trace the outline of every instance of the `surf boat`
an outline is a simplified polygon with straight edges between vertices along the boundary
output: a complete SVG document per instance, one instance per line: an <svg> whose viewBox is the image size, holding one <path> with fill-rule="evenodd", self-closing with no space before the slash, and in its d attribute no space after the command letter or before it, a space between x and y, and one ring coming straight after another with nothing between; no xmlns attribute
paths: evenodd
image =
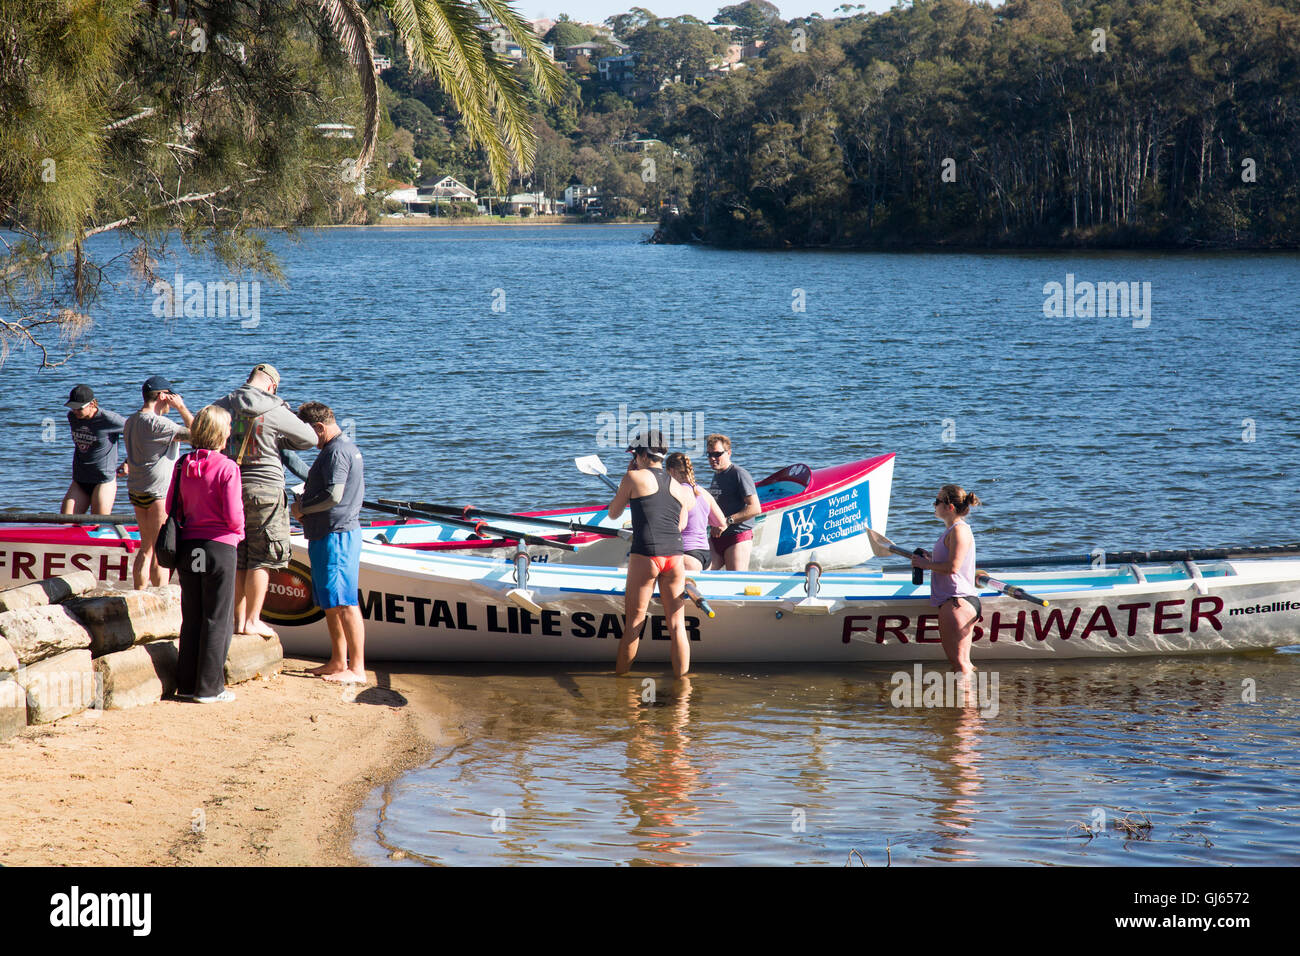
<svg viewBox="0 0 1300 956"><path fill-rule="evenodd" d="M801 569L812 559L827 568L848 568L863 563L873 554L866 533L868 528L885 533L895 456L887 454L815 471L804 464L791 465L755 483L763 512L755 518L750 566L760 570L784 571ZM492 517L489 530L476 530L475 511L466 508L455 523L441 520L420 504L379 500L399 518L373 522L362 529L365 540L406 549L512 559L517 542L500 532L529 534L569 545L573 550L536 540L528 544L531 561L617 567L627 565L627 537L588 531L556 532L556 526L567 524L608 529L613 532L630 529L630 515L612 521L604 505L536 511Z"/></svg>
<svg viewBox="0 0 1300 956"><path fill-rule="evenodd" d="M981 595L983 615L976 625L972 654L974 661L1210 654L1300 644L1300 559L1171 561L1021 573L993 582ZM368 657L390 660L508 662L612 662L622 633L624 572L614 568L529 562L524 552L515 562L366 543L362 547L359 595ZM824 573L813 564L802 572L700 572L693 577L696 600L687 601L686 626L694 662L944 661L928 583L914 584L912 574L863 569ZM295 535L291 568L274 576L263 617L276 626L287 653L322 657L330 647L323 612L312 602L306 542ZM656 600L643 636L638 664L667 663L669 642L661 607ZM1033 601L1014 598L998 588L1029 594Z"/></svg>
<svg viewBox="0 0 1300 956"><path fill-rule="evenodd" d="M764 512L755 518L751 567L769 570L795 570L814 560L828 568L849 567L863 563L872 555L867 528L885 533L895 456L888 454L814 471L805 464L790 465L755 484ZM445 510L462 518L397 517L379 520L362 526L365 540L418 552L471 554L482 557L513 559L518 541L507 534L532 535L528 548L531 561L625 566L629 542L615 533L630 526L629 516L617 522L608 519L607 507L598 505L517 513L488 523L476 519L474 511ZM23 584L78 570L90 570L103 585L130 588L132 554L138 546L138 529L127 516L82 516L0 515L0 519L43 521L47 524L0 524L0 587ZM409 516L430 514L427 509L395 503L382 509ZM606 533L557 530L574 524L606 529Z"/></svg>

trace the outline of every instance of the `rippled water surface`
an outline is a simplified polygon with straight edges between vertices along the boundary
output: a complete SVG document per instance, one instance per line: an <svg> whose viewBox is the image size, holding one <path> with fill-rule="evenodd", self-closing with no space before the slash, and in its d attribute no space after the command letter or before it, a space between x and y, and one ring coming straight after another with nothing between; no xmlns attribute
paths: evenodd
<svg viewBox="0 0 1300 956"><path fill-rule="evenodd" d="M432 679L468 710L463 743L374 794L359 815L355 852L364 861L387 864L399 850L408 864L845 864L855 849L871 866L960 862L986 864L1245 865L1300 863L1300 760L1295 747L1300 655L1286 651L1205 660L997 665L998 681L974 707L894 707L895 670L884 666L802 667L791 665L703 671L684 683L560 668L460 668Z"/></svg>
<svg viewBox="0 0 1300 956"><path fill-rule="evenodd" d="M572 457L594 452L602 415L669 410L701 416L704 429L733 435L736 459L760 477L796 460L818 467L889 451L898 453L889 535L929 546L938 532L930 506L937 485L957 480L988 502L972 521L982 555L1293 541L1300 440L1300 358L1293 312L1300 295L1300 262L1292 255L750 253L644 245L642 227L335 230L280 244L288 288L263 285L256 328L232 318L156 319L151 291L112 291L86 351L57 371L36 372L33 352L14 353L0 370L0 506L54 509L68 483L71 448L62 403L73 383L90 382L105 406L126 414L138 407L138 384L153 373L174 377L193 409L237 386L256 361L278 365L290 401L325 400L349 423L365 456L368 492L508 509L605 497L602 486L575 472ZM639 681L568 668L456 670L438 675L466 710L466 743L376 795L359 820L361 856L379 862L400 848L415 862L841 863L854 848L875 864L943 861L1234 864L1300 860L1295 708L1298 654L1282 652L1204 660L1001 665L999 712L890 706L890 667L703 670L687 689L659 679L653 704ZM1151 319L1044 317L1045 282L1150 282ZM181 261L186 279L226 279L210 263Z"/></svg>

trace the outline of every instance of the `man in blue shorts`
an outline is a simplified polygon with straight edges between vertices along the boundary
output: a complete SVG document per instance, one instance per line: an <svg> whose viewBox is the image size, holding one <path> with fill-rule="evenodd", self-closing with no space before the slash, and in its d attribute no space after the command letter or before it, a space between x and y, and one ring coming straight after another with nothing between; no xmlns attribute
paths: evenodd
<svg viewBox="0 0 1300 956"><path fill-rule="evenodd" d="M331 409L320 402L306 402L298 410L298 417L315 431L320 450L307 475L303 495L293 504L292 513L301 523L308 543L314 600L325 611L331 642L331 656L327 663L310 671L327 680L349 683L365 683L364 624L358 604L358 588L361 539L359 516L364 496L363 464L360 450L339 428Z"/></svg>

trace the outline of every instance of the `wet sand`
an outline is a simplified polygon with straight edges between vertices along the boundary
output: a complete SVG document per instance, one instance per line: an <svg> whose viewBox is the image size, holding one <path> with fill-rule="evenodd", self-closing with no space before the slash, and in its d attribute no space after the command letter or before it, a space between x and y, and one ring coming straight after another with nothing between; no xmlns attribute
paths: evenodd
<svg viewBox="0 0 1300 956"><path fill-rule="evenodd" d="M199 866L354 865L351 849L356 811L370 792L458 740L459 725L455 709L418 665L372 668L370 684L360 691L298 675L317 662L286 657L284 674L233 686L238 699L231 704L203 705L168 700L134 709L83 713L46 726L31 727L0 746L0 865Z"/></svg>

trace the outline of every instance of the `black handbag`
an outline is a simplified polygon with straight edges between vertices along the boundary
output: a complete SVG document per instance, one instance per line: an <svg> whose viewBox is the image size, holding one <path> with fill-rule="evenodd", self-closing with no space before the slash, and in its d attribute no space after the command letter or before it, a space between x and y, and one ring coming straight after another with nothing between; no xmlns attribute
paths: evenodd
<svg viewBox="0 0 1300 956"><path fill-rule="evenodd" d="M181 469L188 455L181 458L174 469L173 482L175 489L173 508L159 532L155 542L154 551L158 563L161 567L171 570L176 568L179 562L180 537L184 524L184 516L181 489Z"/></svg>

